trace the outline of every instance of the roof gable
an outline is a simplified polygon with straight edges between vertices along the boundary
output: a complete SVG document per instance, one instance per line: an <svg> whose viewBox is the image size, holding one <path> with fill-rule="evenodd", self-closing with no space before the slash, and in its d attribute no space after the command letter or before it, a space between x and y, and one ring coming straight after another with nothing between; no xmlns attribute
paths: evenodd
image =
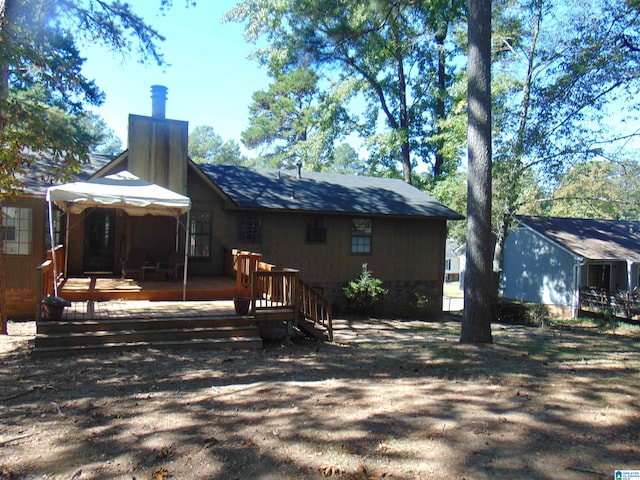
<svg viewBox="0 0 640 480"><path fill-rule="evenodd" d="M558 244L578 256L592 260L623 260L640 261L640 221L606 220L571 218L518 216L518 221L540 234Z"/></svg>
<svg viewBox="0 0 640 480"><path fill-rule="evenodd" d="M246 208L331 213L343 213L377 215L412 216L448 219L463 219L461 215L447 207L418 189L400 180L384 178L333 174L313 172L303 172L300 178L288 172L275 169L262 169L233 166L199 164L198 166L220 189L229 198L239 207Z"/></svg>

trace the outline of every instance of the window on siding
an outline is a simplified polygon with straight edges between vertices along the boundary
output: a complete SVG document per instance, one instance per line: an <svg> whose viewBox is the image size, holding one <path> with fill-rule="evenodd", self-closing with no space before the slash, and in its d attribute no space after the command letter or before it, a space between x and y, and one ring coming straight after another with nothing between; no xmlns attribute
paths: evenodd
<svg viewBox="0 0 640 480"><path fill-rule="evenodd" d="M64 244L64 239L62 233L62 227L61 214L60 210L54 208L52 211L53 217L53 223L54 241L56 245ZM47 207L45 218L45 246L47 250L51 249L51 237L49 229L50 228L49 221L49 210Z"/></svg>
<svg viewBox="0 0 640 480"><path fill-rule="evenodd" d="M314 216L307 219L306 228L306 241L309 243L326 243L326 220L324 216Z"/></svg>
<svg viewBox="0 0 640 480"><path fill-rule="evenodd" d="M8 255L31 255L32 228L32 208L10 207L2 207L3 223L2 233L4 249L4 253Z"/></svg>
<svg viewBox="0 0 640 480"><path fill-rule="evenodd" d="M370 254L372 251L372 219L352 219L351 236L351 254Z"/></svg>
<svg viewBox="0 0 640 480"><path fill-rule="evenodd" d="M190 235L189 256L192 257L209 258L211 254L210 250L212 226L211 212L201 212L195 211L191 213L190 220Z"/></svg>
<svg viewBox="0 0 640 480"><path fill-rule="evenodd" d="M254 213L245 213L240 216L239 221L239 225L238 240L242 242L249 242L256 243L261 241L262 231L261 219L259 215Z"/></svg>

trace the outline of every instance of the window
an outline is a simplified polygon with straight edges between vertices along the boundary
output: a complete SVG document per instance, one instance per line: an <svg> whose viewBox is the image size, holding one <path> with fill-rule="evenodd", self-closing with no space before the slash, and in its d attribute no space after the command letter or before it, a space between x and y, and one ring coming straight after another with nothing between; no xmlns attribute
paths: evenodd
<svg viewBox="0 0 640 480"><path fill-rule="evenodd" d="M251 213L241 214L239 221L239 225L238 240L242 242L249 242L256 243L261 241L262 233L261 219L258 214Z"/></svg>
<svg viewBox="0 0 640 480"><path fill-rule="evenodd" d="M54 241L56 245L64 244L64 239L62 233L62 228L61 213L59 209L52 209L53 223L53 234ZM49 220L49 209L46 209L45 222L45 246L47 250L51 249L51 240Z"/></svg>
<svg viewBox="0 0 640 480"><path fill-rule="evenodd" d="M210 258L210 253L211 237L212 227L211 212L199 212L195 211L191 213L190 222L190 235L189 256L193 257Z"/></svg>
<svg viewBox="0 0 640 480"><path fill-rule="evenodd" d="M372 241L371 237L372 227L372 223L371 219L352 219L351 236L351 254L370 254L372 251Z"/></svg>
<svg viewBox="0 0 640 480"><path fill-rule="evenodd" d="M10 255L31 255L32 226L32 208L6 207L2 207L3 223L2 235L4 244L4 253Z"/></svg>
<svg viewBox="0 0 640 480"><path fill-rule="evenodd" d="M306 228L306 241L309 243L326 243L326 222L324 216L314 216L307 219Z"/></svg>
<svg viewBox="0 0 640 480"><path fill-rule="evenodd" d="M610 287L610 274L611 266L607 264L592 264L588 266L588 283L590 287L594 287L598 288L609 289Z"/></svg>

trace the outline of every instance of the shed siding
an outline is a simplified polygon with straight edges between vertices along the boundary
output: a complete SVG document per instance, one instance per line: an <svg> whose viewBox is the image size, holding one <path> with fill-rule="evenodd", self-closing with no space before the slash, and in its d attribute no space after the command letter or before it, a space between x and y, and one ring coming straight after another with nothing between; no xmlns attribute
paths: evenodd
<svg viewBox="0 0 640 480"><path fill-rule="evenodd" d="M574 276L575 258L572 254L524 227L519 227L508 235L505 247L505 253L503 270L501 278L501 296L508 298L529 302L568 307L572 306L575 293L575 285Z"/></svg>

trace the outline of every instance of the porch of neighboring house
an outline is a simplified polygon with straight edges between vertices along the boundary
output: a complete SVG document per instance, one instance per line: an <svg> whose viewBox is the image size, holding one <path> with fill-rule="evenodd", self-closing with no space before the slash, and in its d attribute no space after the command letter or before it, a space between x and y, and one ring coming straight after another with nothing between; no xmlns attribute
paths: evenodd
<svg viewBox="0 0 640 480"><path fill-rule="evenodd" d="M228 256L225 276L187 278L186 287L183 291L183 282L154 278L113 278L93 276L66 278L61 273L56 280L57 296L72 303L60 312L60 318L38 318L34 354L64 353L109 348L157 347L218 348L254 348L262 346L262 338L281 335L288 339L295 332L322 340L332 341L332 322L330 305L322 295L302 282L298 270L278 269L273 265L263 262L261 254L232 250ZM42 298L54 296L54 254L56 265L64 265L64 247L59 246L48 252L48 259L40 266ZM250 298L250 309L246 312L240 312L234 308L234 298Z"/></svg>
<svg viewBox="0 0 640 480"><path fill-rule="evenodd" d="M579 315L589 316L593 315L608 318L622 320L632 323L640 323L640 293L636 288L632 291L612 291L603 288L589 287L581 287L579 293Z"/></svg>

